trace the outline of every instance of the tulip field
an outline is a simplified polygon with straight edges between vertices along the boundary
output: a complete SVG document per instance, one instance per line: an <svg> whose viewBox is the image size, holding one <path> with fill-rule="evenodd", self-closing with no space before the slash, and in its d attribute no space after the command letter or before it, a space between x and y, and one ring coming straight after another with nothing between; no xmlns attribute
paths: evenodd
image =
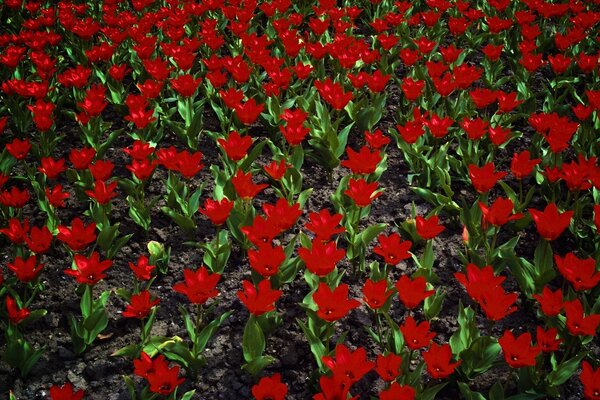
<svg viewBox="0 0 600 400"><path fill-rule="evenodd" d="M501 400L600 399L600 0L2 0L0 8L0 400L102 400L284 400Z"/></svg>

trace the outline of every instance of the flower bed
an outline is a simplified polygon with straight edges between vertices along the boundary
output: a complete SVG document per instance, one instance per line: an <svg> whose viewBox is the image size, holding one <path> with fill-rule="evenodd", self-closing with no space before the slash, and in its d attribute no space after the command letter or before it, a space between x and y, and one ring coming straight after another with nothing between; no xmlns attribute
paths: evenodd
<svg viewBox="0 0 600 400"><path fill-rule="evenodd" d="M540 1L296 1L213 1L155 0L67 2L5 0L0 6L0 141L4 147L0 157L0 325L5 339L0 343L0 396L11 399L373 399L600 399L600 350L596 339L600 318L600 165L599 1L556 3Z"/></svg>

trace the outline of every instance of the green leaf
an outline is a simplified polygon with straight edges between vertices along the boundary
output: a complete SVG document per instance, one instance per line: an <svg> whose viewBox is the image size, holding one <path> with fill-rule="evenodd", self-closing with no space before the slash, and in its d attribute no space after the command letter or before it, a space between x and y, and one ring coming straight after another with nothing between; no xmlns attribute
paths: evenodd
<svg viewBox="0 0 600 400"><path fill-rule="evenodd" d="M436 385L432 387L425 389L418 398L420 399L418 400L434 400L439 391L445 387L449 382L445 382Z"/></svg>
<svg viewBox="0 0 600 400"><path fill-rule="evenodd" d="M467 384L463 382L457 382L457 383L459 387L460 391L465 398L467 400L486 400L484 396L477 392L471 390Z"/></svg>
<svg viewBox="0 0 600 400"><path fill-rule="evenodd" d="M161 207L161 211L171 218L180 228L187 232L192 232L196 229L196 225L194 221L190 218L176 212L167 207Z"/></svg>
<svg viewBox="0 0 600 400"><path fill-rule="evenodd" d="M239 167L242 171L246 171L250 168L252 164L262 153L263 147L268 143L265 139L254 146L251 151L246 157L240 165Z"/></svg>
<svg viewBox="0 0 600 400"><path fill-rule="evenodd" d="M496 381L495 383L490 390L489 395L489 400L504 400L504 389L500 381Z"/></svg>
<svg viewBox="0 0 600 400"><path fill-rule="evenodd" d="M322 357L326 355L326 349L324 345L317 335L305 324L301 320L297 319L297 321L309 343L310 349L314 356L320 371L324 372L325 368L322 361Z"/></svg>
<svg viewBox="0 0 600 400"><path fill-rule="evenodd" d="M212 321L206 326L202 330L198 335L197 344L197 351L202 352L205 348L207 344L210 339L215 333L218 328L222 325L222 323L232 315L233 311L227 311L217 318Z"/></svg>
<svg viewBox="0 0 600 400"><path fill-rule="evenodd" d="M242 368L249 373L254 376L258 375L267 367L271 364L277 360L270 356L259 356L251 361L246 363Z"/></svg>
<svg viewBox="0 0 600 400"><path fill-rule="evenodd" d="M373 239L374 240L377 235L387 228L387 224L383 223L372 225L368 227L361 232L356 236L355 244L361 243L367 247Z"/></svg>
<svg viewBox="0 0 600 400"><path fill-rule="evenodd" d="M460 353L460 359L463 361L459 368L461 368L469 377L473 377L490 369L500 353L501 347L494 338L486 336L476 338L467 349Z"/></svg>
<svg viewBox="0 0 600 400"><path fill-rule="evenodd" d="M181 398L180 400L191 400L196 391L195 389L190 391L189 391L184 394Z"/></svg>
<svg viewBox="0 0 600 400"><path fill-rule="evenodd" d="M578 369L582 359L587 355L587 352L582 352L557 366L551 373L547 375L547 382L552 386L559 386L563 384L570 378L574 375L576 370Z"/></svg>
<svg viewBox="0 0 600 400"><path fill-rule="evenodd" d="M85 285L84 287L84 291L82 297L80 301L80 308L84 319L88 317L91 313L93 304L92 293L91 289L89 285Z"/></svg>
<svg viewBox="0 0 600 400"><path fill-rule="evenodd" d="M264 335L259 323L253 315L251 315L246 324L243 334L242 346L244 358L248 363L261 356L264 352L266 345Z"/></svg>

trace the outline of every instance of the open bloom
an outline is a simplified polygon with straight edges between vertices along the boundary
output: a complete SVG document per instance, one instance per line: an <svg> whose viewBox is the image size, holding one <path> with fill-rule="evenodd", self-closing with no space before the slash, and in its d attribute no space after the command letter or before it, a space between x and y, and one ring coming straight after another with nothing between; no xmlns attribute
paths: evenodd
<svg viewBox="0 0 600 400"><path fill-rule="evenodd" d="M595 400L600 399L600 368L594 369L588 362L584 360L581 365L582 367L582 371L579 376L584 388L584 395L586 400Z"/></svg>
<svg viewBox="0 0 600 400"><path fill-rule="evenodd" d="M549 203L546 207L543 212L536 209L530 209L528 210L534 221L539 234L543 238L550 241L557 239L568 226L574 213L573 211L567 211L560 213L555 203Z"/></svg>
<svg viewBox="0 0 600 400"><path fill-rule="evenodd" d="M497 227L501 226L507 223L507 222L519 219L523 217L522 213L513 213L514 204L509 198L498 197L491 206L486 206L483 202L479 202L479 206L482 212L482 219L487 223Z"/></svg>
<svg viewBox="0 0 600 400"><path fill-rule="evenodd" d="M214 200L207 198L204 203L204 208L199 208L199 212L209 218L213 225L218 226L223 225L227 220L234 205L234 201L230 201L225 197L220 200Z"/></svg>
<svg viewBox="0 0 600 400"><path fill-rule="evenodd" d="M323 363L331 370L334 376L338 377L342 380L347 380L348 384L351 385L357 382L367 373L375 367L375 362L369 361L367 358L365 349L361 347L358 348L354 351L350 351L345 345L340 343L335 348L335 357L325 356L322 359Z"/></svg>
<svg viewBox="0 0 600 400"><path fill-rule="evenodd" d="M186 268L183 272L184 276L184 282L177 283L173 287L173 291L186 295L192 304L203 304L210 299L218 295L220 293L216 290L216 286L222 275L214 273L210 274L207 268L202 266L195 271Z"/></svg>
<svg viewBox="0 0 600 400"><path fill-rule="evenodd" d="M270 281L268 279L264 279L258 284L258 288L254 286L254 284L249 281L245 280L242 282L243 286L243 290L238 291L237 295L240 300L248 309L250 313L256 316L275 310L275 303L280 297L283 291L272 289Z"/></svg>
<svg viewBox="0 0 600 400"><path fill-rule="evenodd" d="M50 388L49 393L51 400L83 400L85 393L82 389L75 391L71 383L68 382L61 386L54 385Z"/></svg>
<svg viewBox="0 0 600 400"><path fill-rule="evenodd" d="M151 312L152 308L158 304L160 300L156 299L152 300L151 298L150 291L145 290L137 294L132 295L129 303L126 307L122 314L126 318L133 318L142 319L148 316Z"/></svg>
<svg viewBox="0 0 600 400"><path fill-rule="evenodd" d="M383 194L382 191L377 191L378 186L377 182L368 183L362 178L357 180L355 179L350 179L348 183L348 189L344 191L344 194L351 198L355 203L359 207L365 207L371 204L372 201Z"/></svg>
<svg viewBox="0 0 600 400"><path fill-rule="evenodd" d="M563 258L555 254L554 257L558 270L565 279L571 283L576 291L589 290L597 286L600 281L600 271L596 271L596 261L591 257L584 259L580 259L571 252L569 252Z"/></svg>
<svg viewBox="0 0 600 400"><path fill-rule="evenodd" d="M402 275L396 283L396 287L400 299L406 308L411 309L415 308L425 299L435 293L435 290L426 290L427 283L425 278L421 276L412 279L405 275Z"/></svg>
<svg viewBox="0 0 600 400"><path fill-rule="evenodd" d="M17 277L20 281L25 283L33 281L40 273L44 266L43 264L38 264L36 256L31 256L24 260L21 256L17 256L14 262L8 263L7 268L14 272Z"/></svg>
<svg viewBox="0 0 600 400"><path fill-rule="evenodd" d="M432 343L428 351L422 353L423 358L427 366L427 370L431 377L435 379L443 379L454 373L455 369L460 365L461 361L455 362L451 362L452 358L452 350L448 344L443 345L439 345L435 343Z"/></svg>
<svg viewBox="0 0 600 400"><path fill-rule="evenodd" d="M325 276L334 270L336 264L344 258L346 253L344 249L337 249L335 241L325 243L317 240L313 240L311 249L309 249L302 247L298 249L298 255L304 263L309 271L321 277Z"/></svg>
<svg viewBox="0 0 600 400"><path fill-rule="evenodd" d="M356 300L348 298L349 287L345 284L341 284L333 290L325 283L321 282L318 287L318 288L313 294L313 299L318 308L317 315L322 319L328 322L332 322L342 318L351 310L360 306L360 303Z"/></svg>
<svg viewBox="0 0 600 400"><path fill-rule="evenodd" d="M65 243L71 250L76 251L82 250L92 243L96 241L96 236L95 232L96 228L96 224L92 222L86 226L80 218L76 217L71 222L71 228L59 224L58 229L57 239Z"/></svg>
<svg viewBox="0 0 600 400"><path fill-rule="evenodd" d="M403 241L398 233L392 233L387 236L383 234L379 235L378 238L379 246L373 247L373 252L383 257L385 262L390 265L397 265L400 261L412 257L409 251L412 245L412 241Z"/></svg>
<svg viewBox="0 0 600 400"><path fill-rule="evenodd" d="M100 261L100 256L98 252L94 251L89 259L80 254L76 254L74 257L75 264L77 268L76 270L72 269L68 269L64 270L65 274L75 277L77 282L81 284L94 285L98 283L102 279L106 277L104 271L111 267L113 261L109 260Z"/></svg>
<svg viewBox="0 0 600 400"><path fill-rule="evenodd" d="M284 400L288 392L288 388L286 384L281 381L281 373L276 373L271 376L266 376L260 379L260 381L252 387L252 394L256 400Z"/></svg>
<svg viewBox="0 0 600 400"><path fill-rule="evenodd" d="M536 358L541 352L541 347L531 345L531 333L524 333L517 338L516 339L512 332L507 330L498 341L503 351L505 360L510 367L517 368L536 365Z"/></svg>
<svg viewBox="0 0 600 400"><path fill-rule="evenodd" d="M432 239L439 235L439 234L446 229L443 225L439 224L439 218L437 215L433 215L432 217L426 218L419 216L416 217L416 229L417 233L422 239L427 240Z"/></svg>

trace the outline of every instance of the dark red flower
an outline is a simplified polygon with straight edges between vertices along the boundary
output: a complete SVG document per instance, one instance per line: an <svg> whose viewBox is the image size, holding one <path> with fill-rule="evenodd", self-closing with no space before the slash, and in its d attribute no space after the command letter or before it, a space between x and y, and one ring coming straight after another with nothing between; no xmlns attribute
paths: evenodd
<svg viewBox="0 0 600 400"><path fill-rule="evenodd" d="M28 236L24 239L27 245L31 251L37 254L42 254L48 251L50 248L53 236L47 226L40 227L32 227Z"/></svg>
<svg viewBox="0 0 600 400"><path fill-rule="evenodd" d="M573 211L566 211L560 214L555 203L549 203L546 207L543 212L536 209L528 209L536 225L538 232L542 238L551 241L559 237L568 226L574 213Z"/></svg>
<svg viewBox="0 0 600 400"><path fill-rule="evenodd" d="M517 308L514 304L518 298L518 293L514 292L512 293L508 293L500 286L492 286L481 294L479 301L482 309L488 318L494 321L498 321L517 310Z"/></svg>
<svg viewBox="0 0 600 400"><path fill-rule="evenodd" d="M24 159L28 153L31 148L31 144L28 139L21 140L18 138L14 138L11 142L6 144L5 147L9 154L11 154L15 159L20 160Z"/></svg>
<svg viewBox="0 0 600 400"><path fill-rule="evenodd" d="M250 200L254 198L258 193L269 186L268 184L254 184L252 181L252 174L249 172L245 174L242 170L238 170L235 176L230 179L235 189L238 196L245 200Z"/></svg>
<svg viewBox="0 0 600 400"><path fill-rule="evenodd" d="M341 161L341 165L350 169L353 174L358 174L367 175L375 172L377 166L382 159L380 152L376 150L371 152L368 146L363 146L357 154L351 147L347 147L348 160Z"/></svg>
<svg viewBox="0 0 600 400"><path fill-rule="evenodd" d="M117 186L117 182L112 182L108 184L104 181L96 180L94 184L94 190L86 190L85 193L91 198L95 199L101 205L109 203L111 199L117 196L115 190Z"/></svg>
<svg viewBox="0 0 600 400"><path fill-rule="evenodd" d="M149 315L153 307L157 305L161 301L158 299L152 300L150 293L147 289L137 294L132 295L129 303L126 307L122 314L123 317L128 318L132 318L143 319Z"/></svg>
<svg viewBox="0 0 600 400"><path fill-rule="evenodd" d="M343 259L346 254L345 250L336 248L336 243L332 241L326 243L319 240L313 239L310 249L302 247L298 249L298 254L300 258L304 263L307 269L311 272L320 277L324 277L333 271L337 263Z"/></svg>
<svg viewBox="0 0 600 400"><path fill-rule="evenodd" d="M400 328L406 344L411 350L416 350L421 348L428 347L431 342L436 335L436 332L430 332L430 322L424 321L418 324L412 316L408 316L406 319L404 324L400 326Z"/></svg>
<svg viewBox="0 0 600 400"><path fill-rule="evenodd" d="M151 279L152 274L156 267L153 265L149 265L149 260L147 256L142 255L138 259L136 265L129 261L129 266L132 271L137 279L141 281L147 281Z"/></svg>
<svg viewBox="0 0 600 400"><path fill-rule="evenodd" d="M184 269L183 273L184 277L184 281L173 285L173 290L176 292L181 293L187 296L189 301L193 304L203 304L210 299L218 295L220 293L215 289L220 279L221 275L216 273L209 273L207 267L202 266L195 271L188 269Z"/></svg>
<svg viewBox="0 0 600 400"><path fill-rule="evenodd" d="M51 206L56 207L56 208L65 206L64 201L71 196L67 192L63 192L63 186L58 184L51 188L45 187L45 193L46 197Z"/></svg>
<svg viewBox="0 0 600 400"><path fill-rule="evenodd" d="M541 159L538 158L534 159L530 159L530 151L526 150L519 153L515 153L512 159L511 164L511 171L514 177L518 179L522 179L527 176L531 173L534 167L540 163Z"/></svg>
<svg viewBox="0 0 600 400"><path fill-rule="evenodd" d="M403 84L402 82L401 88L405 96L409 101L413 101L417 99L422 93L425 86L425 81L421 80L415 80L409 77L409 78L404 79Z"/></svg>
<svg viewBox="0 0 600 400"><path fill-rule="evenodd" d="M538 326L536 330L536 339L538 344L543 352L553 352L558 350L560 345L564 340L559 337L557 339L558 332L556 328L549 328L548 330L544 330L541 326Z"/></svg>
<svg viewBox="0 0 600 400"><path fill-rule="evenodd" d="M467 134L468 138L471 140L478 140L482 138L489 130L489 122L480 118L473 119L469 119L465 117L460 124L462 128Z"/></svg>
<svg viewBox="0 0 600 400"><path fill-rule="evenodd" d="M82 400L85 394L84 390L79 390L75 391L71 383L68 382L61 386L54 385L50 387L49 394L51 400Z"/></svg>
<svg viewBox="0 0 600 400"><path fill-rule="evenodd" d="M379 400L414 400L416 395L416 391L413 387L406 385L401 385L397 382L393 382L389 388L380 392Z"/></svg>
<svg viewBox="0 0 600 400"><path fill-rule="evenodd" d="M68 245L71 250L76 251L82 250L92 243L96 241L96 233L95 235L96 226L95 222L92 222L86 226L80 218L76 217L71 222L71 228L61 225L57 227L58 230L57 239Z"/></svg>
<svg viewBox="0 0 600 400"><path fill-rule="evenodd" d="M241 302L246 306L250 313L256 316L259 316L268 312L275 310L275 303L280 297L283 291L279 290L272 290L271 283L268 279L264 279L258 284L258 288L254 286L254 284L249 281L245 280L242 282L243 286L243 290L238 291L237 295Z"/></svg>
<svg viewBox="0 0 600 400"><path fill-rule="evenodd" d="M513 214L514 203L508 198L498 197L490 207L489 207L480 201L479 204L482 214L482 219L487 223L497 227L501 226L507 223L507 222L519 219L523 217L522 213Z"/></svg>
<svg viewBox="0 0 600 400"><path fill-rule="evenodd" d="M430 376L435 379L443 379L454 373L455 369L461 364L461 359L457 362L452 363L452 351L449 344L439 345L433 341L428 351L423 351L422 356L427 366L427 370Z"/></svg>
<svg viewBox="0 0 600 400"><path fill-rule="evenodd" d="M113 162L109 160L98 160L88 167L91 173L95 180L105 181L110 179L115 166Z"/></svg>
<svg viewBox="0 0 600 400"><path fill-rule="evenodd" d="M281 198L274 204L264 203L262 207L265 214L269 220L273 223L283 232L293 227L297 220L302 214L299 203L290 204L285 198Z"/></svg>
<svg viewBox="0 0 600 400"><path fill-rule="evenodd" d="M8 227L0 229L0 233L3 233L13 244L17 245L22 244L25 242L29 228L29 223L27 219L22 222L16 218L10 218L8 222Z"/></svg>
<svg viewBox="0 0 600 400"><path fill-rule="evenodd" d="M426 218L419 216L417 216L415 221L417 234L423 239L426 240L433 239L446 229L443 225L439 224L439 218L437 215L433 215L432 217Z"/></svg>
<svg viewBox="0 0 600 400"><path fill-rule="evenodd" d="M17 325L28 317L30 313L29 309L25 307L19 308L15 300L9 295L6 295L5 301L7 312L9 320L12 324Z"/></svg>
<svg viewBox="0 0 600 400"><path fill-rule="evenodd" d="M474 264L471 263L466 266L466 274L458 272L454 274L455 278L463 285L472 299L478 302L480 301L484 293L495 287L500 286L505 279L503 276L495 276L492 266L486 266L481 268Z"/></svg>
<svg viewBox="0 0 600 400"><path fill-rule="evenodd" d="M252 387L252 394L256 400L284 400L288 392L288 388L286 384L281 381L281 373L276 373L271 376L266 376L260 379L260 381Z"/></svg>
<svg viewBox="0 0 600 400"><path fill-rule="evenodd" d="M179 76L175 78L171 78L170 81L171 86L180 96L185 97L190 97L194 95L199 86L202 79L200 78L194 78L194 76L190 74L185 74Z"/></svg>
<svg viewBox="0 0 600 400"><path fill-rule="evenodd" d="M563 294L561 289L557 289L554 293L547 285L543 289L541 294L534 294L533 296L540 304L542 312L547 316L550 317L558 315L561 311L563 306Z"/></svg>
<svg viewBox="0 0 600 400"><path fill-rule="evenodd" d="M72 149L69 155L69 159L75 169L79 170L83 170L87 169L95 156L97 152L92 148L86 147L81 149Z"/></svg>
<svg viewBox="0 0 600 400"><path fill-rule="evenodd" d="M21 208L25 206L30 199L30 195L27 189L20 190L18 187L14 186L7 190L0 192L0 204L9 207L17 208Z"/></svg>
<svg viewBox="0 0 600 400"><path fill-rule="evenodd" d="M126 165L126 167L129 171L133 173L136 178L141 181L144 181L150 178L154 172L157 164L157 160L151 160L147 159L141 160L137 160L133 159L130 165Z"/></svg>
<svg viewBox="0 0 600 400"><path fill-rule="evenodd" d="M45 157L41 159L41 165L37 170L47 176L47 178L52 179L56 178L59 174L66 170L65 164L65 160L62 158L58 160L55 160L51 157Z"/></svg>
<svg viewBox="0 0 600 400"><path fill-rule="evenodd" d="M258 118L264 108L264 104L258 104L254 99L250 99L244 103L239 104L235 106L234 110L236 115L240 121L245 125L252 125Z"/></svg>
<svg viewBox="0 0 600 400"><path fill-rule="evenodd" d="M482 167L478 167L473 164L469 165L469 175L472 183L475 189L480 193L487 193L497 182L499 180L505 177L508 174L505 172L495 172L495 168L494 163L491 162L486 164Z"/></svg>
<svg viewBox="0 0 600 400"><path fill-rule="evenodd" d="M351 310L360 306L360 303L356 300L348 298L349 287L345 284L341 284L333 290L325 283L321 282L318 287L318 288L313 294L313 299L317 306L318 307L317 314L320 318L328 322L332 322L343 318Z"/></svg>
<svg viewBox="0 0 600 400"><path fill-rule="evenodd" d="M377 357L375 370L382 379L387 382L391 382L401 375L401 371L402 357L394 353L390 353L386 355L379 354Z"/></svg>
<svg viewBox="0 0 600 400"><path fill-rule="evenodd" d="M426 290L427 282L425 278L421 276L412 279L405 275L402 275L396 283L395 286L398 292L399 298L406 308L411 309L415 308L424 300L435 293L435 290Z"/></svg>
<svg viewBox="0 0 600 400"><path fill-rule="evenodd" d="M325 356L322 357L323 364L331 370L334 376L341 380L346 380L349 386L359 381L361 378L375 367L375 362L369 361L366 356L366 350L362 347L357 348L355 351L351 352L344 344L340 343L335 348L335 357Z"/></svg>
<svg viewBox="0 0 600 400"><path fill-rule="evenodd" d="M366 131L364 133L365 140L372 149L378 150L390 143L390 138L384 135L380 129L376 129L376 130L372 132Z"/></svg>
<svg viewBox="0 0 600 400"><path fill-rule="evenodd" d="M316 235L315 240L325 241L329 241L333 235L345 232L345 228L340 226L339 225L343 217L341 214L330 214L329 210L323 209L318 212L311 212L309 215L309 222L305 224L305 228L312 232Z"/></svg>
<svg viewBox="0 0 600 400"><path fill-rule="evenodd" d="M374 246L373 252L383 257L386 263L390 265L397 265L400 261L412 257L409 251L412 245L412 241L403 241L399 234L395 233L392 233L387 236L383 234L379 235L378 238L379 246Z"/></svg>
<svg viewBox="0 0 600 400"><path fill-rule="evenodd" d="M277 181L281 180L290 166L285 159L282 159L278 162L274 160L270 164L263 167L263 170L273 179Z"/></svg>
<svg viewBox="0 0 600 400"><path fill-rule="evenodd" d="M531 333L524 333L517 338L516 339L512 332L507 330L498 341L502 349L505 360L510 367L517 368L536 365L536 358L541 352L541 348L538 346L531 346Z"/></svg>
<svg viewBox="0 0 600 400"><path fill-rule="evenodd" d="M576 291L587 290L593 289L600 281L600 272L596 272L596 261L591 257L584 259L580 259L571 252L569 252L563 258L555 254L554 257L558 270L565 279L571 283Z"/></svg>
<svg viewBox="0 0 600 400"><path fill-rule="evenodd" d="M64 270L65 274L75 277L77 282L81 284L94 285L107 276L103 272L112 266L112 260L105 260L100 263L100 256L98 252L94 251L89 259L82 255L76 254L74 257L75 264L78 269L68 269Z"/></svg>
<svg viewBox="0 0 600 400"><path fill-rule="evenodd" d="M37 258L34 256L28 257L25 261L21 256L17 256L13 262L7 264L8 269L12 271L17 277L21 282L27 283L32 281L37 278L37 277L45 265L37 263Z"/></svg>
<svg viewBox="0 0 600 400"><path fill-rule="evenodd" d="M265 277L269 277L277 274L280 266L286 258L284 250L282 246L273 246L271 243L259 245L258 250L248 250L248 258L251 268L262 276Z"/></svg>
<svg viewBox="0 0 600 400"><path fill-rule="evenodd" d="M242 137L237 131L233 131L228 135L227 140L221 138L217 140L218 144L224 149L227 155L230 159L234 161L238 161L244 158L247 154L248 149L249 149L253 142L252 138L247 135Z"/></svg>
<svg viewBox="0 0 600 400"><path fill-rule="evenodd" d="M281 232L279 228L276 224L272 223L270 219L267 219L259 215L255 217L251 226L246 226L239 228L246 236L250 242L256 246L260 246L264 244L268 244Z"/></svg>
<svg viewBox="0 0 600 400"><path fill-rule="evenodd" d="M334 83L329 77L325 81L317 81L313 84L317 90L322 98L336 110L341 110L352 100L353 96L353 92L345 92L341 84L337 82Z"/></svg>
<svg viewBox="0 0 600 400"><path fill-rule="evenodd" d="M215 226L219 226L225 223L229 216L232 208L233 210L234 202L228 200L227 198L223 197L220 201L207 198L204 203L204 208L199 207L199 212L208 217Z"/></svg>
<svg viewBox="0 0 600 400"><path fill-rule="evenodd" d="M572 335L587 336L595 336L596 331L600 322L600 314L594 314L587 316L585 316L583 305L579 299L565 302L563 305L566 315L566 325L569 331Z"/></svg>
<svg viewBox="0 0 600 400"><path fill-rule="evenodd" d="M351 178L348 182L348 188L344 192L345 195L351 198L358 207L365 207L371 204L372 201L383 194L383 192L378 190L378 182L367 183L365 179L361 178L357 180Z"/></svg>
<svg viewBox="0 0 600 400"><path fill-rule="evenodd" d="M174 392L177 387L186 380L183 378L179 378L180 367L177 365L169 368L166 361L163 363L159 363L154 366L154 372L147 375L147 380L149 384L151 392L166 396L167 396Z"/></svg>
<svg viewBox="0 0 600 400"><path fill-rule="evenodd" d="M135 160L141 161L146 159L154 153L155 147L151 146L150 144L140 140L135 140L131 147L125 148L124 147L123 151Z"/></svg>
<svg viewBox="0 0 600 400"><path fill-rule="evenodd" d="M594 369L588 362L584 360L581 365L582 370L579 376L581 383L583 384L585 400L596 400L600 399L600 368Z"/></svg>
<svg viewBox="0 0 600 400"><path fill-rule="evenodd" d="M388 281L384 279L375 282L370 279L367 279L363 287L363 299L366 304L371 308L375 310L381 308L392 294L394 292L390 289L388 289Z"/></svg>

